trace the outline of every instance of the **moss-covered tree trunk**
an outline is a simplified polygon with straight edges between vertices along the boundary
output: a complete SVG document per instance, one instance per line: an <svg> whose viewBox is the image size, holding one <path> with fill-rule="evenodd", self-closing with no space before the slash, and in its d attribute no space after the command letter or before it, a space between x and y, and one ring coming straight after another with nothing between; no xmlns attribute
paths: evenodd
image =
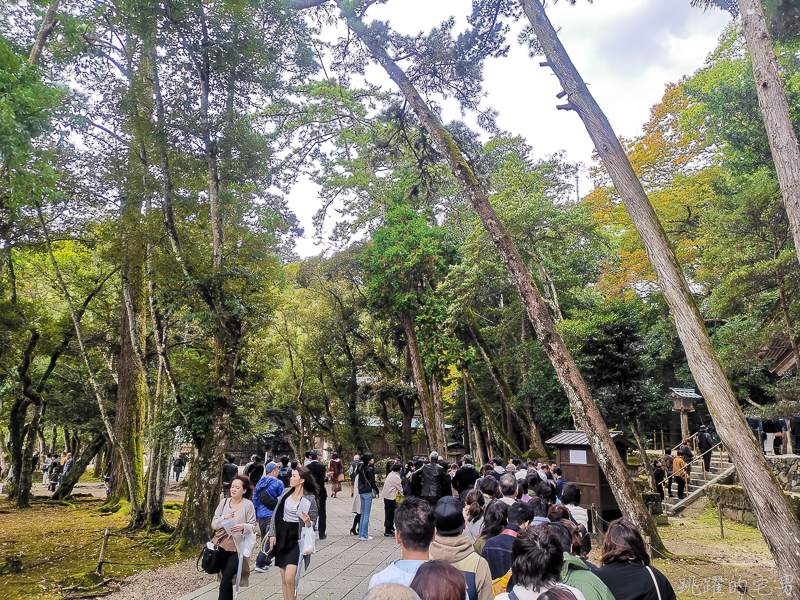
<svg viewBox="0 0 800 600"><path fill-rule="evenodd" d="M439 444L435 423L434 408L417 340L415 323L409 311L405 310L400 315L406 336L408 350L415 382L419 397L420 407L427 438L428 451L438 450Z"/></svg>

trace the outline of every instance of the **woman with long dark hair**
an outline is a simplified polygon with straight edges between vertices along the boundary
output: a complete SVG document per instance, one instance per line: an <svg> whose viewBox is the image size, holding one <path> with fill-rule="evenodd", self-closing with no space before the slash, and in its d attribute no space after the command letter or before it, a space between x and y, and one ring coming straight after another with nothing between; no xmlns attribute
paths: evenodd
<svg viewBox="0 0 800 600"><path fill-rule="evenodd" d="M372 500L380 495L380 492L375 481L374 468L374 455L371 453L366 453L362 455L360 464L357 471L359 483L358 488L358 492L361 499L361 516L359 524L359 540L363 541L372 540L373 536L369 536L369 520L371 512Z"/></svg>
<svg viewBox="0 0 800 600"><path fill-rule="evenodd" d="M309 529L314 525L317 515L316 496L318 492L317 485L313 475L307 468L298 465L293 471L290 480L290 486L285 490L278 500L268 532L270 552L274 554L276 566L280 569L283 595L283 600L295 600L295 580L300 558L300 548L299 544L304 526Z"/></svg>
<svg viewBox="0 0 800 600"><path fill-rule="evenodd" d="M482 534L484 525L484 513L485 499L482 493L478 490L473 489L468 492L466 496L464 513L465 521L465 527L463 531L463 535L467 536L473 545Z"/></svg>
<svg viewBox="0 0 800 600"><path fill-rule="evenodd" d="M508 524L508 505L502 502L489 502L484 509L484 521L481 535L473 545L476 552L481 555L487 540L501 534Z"/></svg>
<svg viewBox="0 0 800 600"><path fill-rule="evenodd" d="M230 495L219 503L212 521L212 526L217 532L211 542L217 546L221 557L222 571L216 575L220 583L218 600L231 600L240 561L241 546L245 536L254 534L257 529L257 522L255 509L252 501L253 487L248 477L241 475L237 475L231 480ZM240 587L247 587L249 583L249 560L243 560ZM226 530L223 523L235 520L235 525L231 526Z"/></svg>
<svg viewBox="0 0 800 600"><path fill-rule="evenodd" d="M515 585L505 593L496 596L495 600L509 600L514 597L523 600L534 600L548 590L558 587L567 590L578 600L587 600L582 592L576 588L562 583L561 574L564 561L564 552L559 537L544 525L528 527L520 531L512 543L511 558L511 570Z"/></svg>
<svg viewBox="0 0 800 600"><path fill-rule="evenodd" d="M595 573L607 586L616 600L676 600L676 595L668 579L651 565L643 538L637 528L631 523L623 519L617 519L610 524L606 533L602 549L601 567Z"/></svg>

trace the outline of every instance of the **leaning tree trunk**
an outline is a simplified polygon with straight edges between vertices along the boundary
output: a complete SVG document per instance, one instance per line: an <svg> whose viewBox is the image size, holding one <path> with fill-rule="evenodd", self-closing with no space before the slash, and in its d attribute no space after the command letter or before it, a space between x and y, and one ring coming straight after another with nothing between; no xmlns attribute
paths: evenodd
<svg viewBox="0 0 800 600"><path fill-rule="evenodd" d="M65 500L70 494L82 475L83 475L92 459L96 457L105 443L105 435L97 433L84 451L78 456L74 456L73 466L63 479L61 483L51 497L51 500Z"/></svg>
<svg viewBox="0 0 800 600"><path fill-rule="evenodd" d="M638 421L634 418L628 422L634 436L643 466L647 475L648 481L653 491L658 492L652 465L649 461L643 441L640 432Z"/></svg>
<svg viewBox="0 0 800 600"><path fill-rule="evenodd" d="M414 321L409 311L403 310L400 316L405 331L414 378L418 393L423 419L425 426L429 451L435 450L439 447L435 423L434 407L430 394L417 340Z"/></svg>
<svg viewBox="0 0 800 600"><path fill-rule="evenodd" d="M497 420L491 408L468 371L464 370L464 375L467 381L480 405L482 410L492 426L496 431L503 443L514 456L520 457L524 454L507 432Z"/></svg>
<svg viewBox="0 0 800 600"><path fill-rule="evenodd" d="M481 185L454 140L402 70L391 58L378 40L355 14L350 0L336 0L337 5L351 28L398 87L447 161L462 190L474 208L496 248L519 294L540 341L552 363L576 416L585 431L593 451L611 486L623 515L650 537L653 545L660 550L664 548L654 521L635 486L588 389L552 320L547 307L511 238L490 203Z"/></svg>
<svg viewBox="0 0 800 600"><path fill-rule="evenodd" d="M774 558L781 576L789 582L800 570L800 525L754 438L750 435L746 421L709 339L704 322L670 243L616 135L571 61L538 0L519 0L545 53L548 63L560 81L569 102L560 108L575 110L581 118L628 211L635 228L643 240L648 258L656 273L660 287L673 315L693 376L706 400L718 432L739 472L748 474L740 480L756 514L759 527ZM800 586L794 586L790 598L800 599ZM756 4L747 0L747 6Z"/></svg>
<svg viewBox="0 0 800 600"><path fill-rule="evenodd" d="M760 109L768 136L771 152L791 229L796 252L800 261L800 149L791 118L788 104L780 74L773 44L768 31L766 17L761 0L739 0L743 32L753 68Z"/></svg>

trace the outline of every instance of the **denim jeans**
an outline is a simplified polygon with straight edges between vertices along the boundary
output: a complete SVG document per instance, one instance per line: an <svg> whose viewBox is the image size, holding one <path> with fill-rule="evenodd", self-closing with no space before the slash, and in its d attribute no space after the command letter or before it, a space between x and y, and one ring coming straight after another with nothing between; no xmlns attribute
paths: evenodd
<svg viewBox="0 0 800 600"><path fill-rule="evenodd" d="M272 517L257 518L259 528L261 535L261 543L259 552L257 556L256 563L256 567L268 567L271 561L263 550L269 547L268 542L264 546L264 541L272 519Z"/></svg>
<svg viewBox="0 0 800 600"><path fill-rule="evenodd" d="M360 494L362 512L359 527L359 537L363 539L368 537L369 522L373 497L372 491L368 492L370 493Z"/></svg>

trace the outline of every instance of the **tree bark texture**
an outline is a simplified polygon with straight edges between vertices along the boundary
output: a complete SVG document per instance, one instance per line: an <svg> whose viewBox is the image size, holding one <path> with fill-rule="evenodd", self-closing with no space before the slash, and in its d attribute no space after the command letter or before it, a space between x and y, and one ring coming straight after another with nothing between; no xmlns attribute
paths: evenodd
<svg viewBox="0 0 800 600"><path fill-rule="evenodd" d="M409 311L402 311L400 316L405 332L415 383L419 396L422 416L426 431L428 450L432 451L437 449L439 445L435 422L434 409L417 341L415 324L412 316Z"/></svg>
<svg viewBox="0 0 800 600"><path fill-rule="evenodd" d="M629 423L635 440L636 441L641 461L647 475L648 481L651 488L654 492L658 492L652 465L649 460L647 455L645 446L643 442L638 423L636 419L632 419Z"/></svg>
<svg viewBox="0 0 800 600"><path fill-rule="evenodd" d="M521 422L521 419L512 406L516 403L516 398L511 390L506 378L500 370L491 349L483 335L471 309L467 308L466 315L470 331L488 367L494 382L500 392L502 399L509 413ZM530 430L532 457L548 458L542 438L534 421L530 420L528 424ZM509 423L508 431L512 430L511 423ZM532 413L528 416L532 418Z"/></svg>
<svg viewBox="0 0 800 600"><path fill-rule="evenodd" d="M490 203L481 185L452 137L420 95L406 75L353 12L351 3L344 0L335 0L349 26L400 89L402 94L445 157L463 192L474 208L496 248L520 297L539 340L551 361L573 409L587 436L596 457L610 484L623 515L649 536L654 547L663 548L659 533L614 444L597 406L553 322L547 307L511 238Z"/></svg>
<svg viewBox="0 0 800 600"><path fill-rule="evenodd" d="M565 107L576 111L581 118L628 211L634 225L644 243L648 258L657 275L659 285L670 308L694 378L707 403L718 432L739 472L749 474L742 478L742 485L756 513L759 527L774 558L781 576L792 577L800 571L800 525L754 438L749 434L745 419L708 337L704 323L670 243L616 135L572 63L538 0L519 0L547 57L547 65L553 69L567 95L568 101ZM800 586L794 586L793 599L800 599Z"/></svg>
<svg viewBox="0 0 800 600"><path fill-rule="evenodd" d="M753 69L760 109L768 136L771 152L791 229L796 252L800 261L800 149L795 131L792 123L788 104L780 74L773 44L768 31L766 17L761 0L739 0L742 28Z"/></svg>
<svg viewBox="0 0 800 600"><path fill-rule="evenodd" d="M120 353L118 361L116 407L114 426L114 433L127 455L131 465L133 478L136 489L130 494L119 453L121 449L115 449L112 460L111 489L111 503L116 504L130 495L142 498L144 489L143 466L143 442L145 399L142 368L133 341L139 334L136 330L136 315L130 313L138 294L133 286L123 280L123 287L127 287L130 302L125 301L126 292L122 291L122 298L120 304ZM122 278L126 280L135 275L129 268Z"/></svg>
<svg viewBox="0 0 800 600"><path fill-rule="evenodd" d="M103 434L97 433L82 453L73 456L74 464L51 497L51 500L65 500L71 493L74 487L85 472L89 464L98 454L107 441Z"/></svg>
<svg viewBox="0 0 800 600"><path fill-rule="evenodd" d="M466 443L466 450L469 455L475 457L473 446L472 420L471 420L468 382L466 376L465 369L462 369L462 375L464 392L465 408L465 414L466 420L465 425Z"/></svg>
<svg viewBox="0 0 800 600"><path fill-rule="evenodd" d="M37 38L30 52L28 60L29 64L38 65L47 40L54 29L56 24L56 17L60 2L60 0L51 0L50 4L38 32Z"/></svg>

